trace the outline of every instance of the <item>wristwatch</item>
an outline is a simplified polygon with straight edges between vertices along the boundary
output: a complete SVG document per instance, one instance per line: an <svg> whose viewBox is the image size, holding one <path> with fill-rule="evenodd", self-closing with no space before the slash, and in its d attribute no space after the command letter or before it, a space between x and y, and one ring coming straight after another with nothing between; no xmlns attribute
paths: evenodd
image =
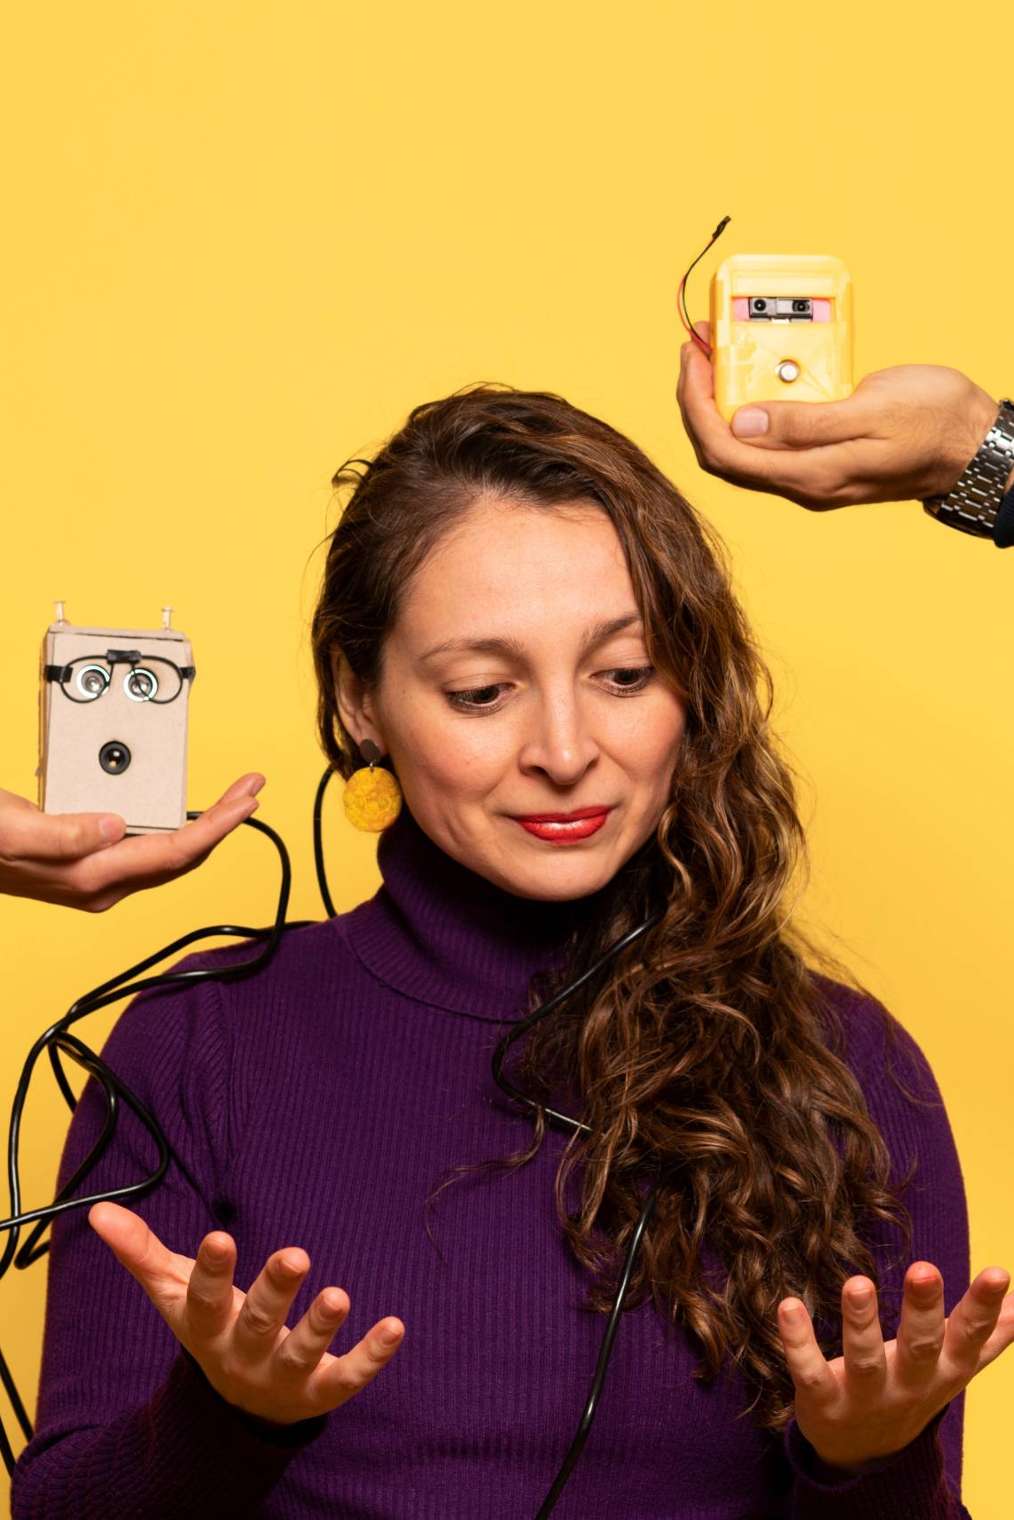
<svg viewBox="0 0 1014 1520"><path fill-rule="evenodd" d="M1014 504L1014 490L1009 500L1005 494L1007 479L1014 467L1014 400L1002 399L995 420L976 453L947 495L930 497L923 502L925 511L947 525L977 536L992 538L1000 548L1011 543L1010 520Z"/></svg>

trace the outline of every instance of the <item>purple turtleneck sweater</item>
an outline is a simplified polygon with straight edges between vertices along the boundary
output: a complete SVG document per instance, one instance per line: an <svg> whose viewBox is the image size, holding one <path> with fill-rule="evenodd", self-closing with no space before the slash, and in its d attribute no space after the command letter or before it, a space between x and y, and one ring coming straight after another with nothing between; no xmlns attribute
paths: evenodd
<svg viewBox="0 0 1014 1520"><path fill-rule="evenodd" d="M268 1427L220 1398L135 1281L75 1209L53 1221L37 1431L14 1470L13 1520L339 1516L352 1520L531 1520L545 1496L578 1426L606 1321L580 1307L587 1281L563 1240L551 1194L565 1135L552 1131L535 1161L513 1173L472 1176L441 1193L426 1234L423 1201L449 1168L520 1150L531 1140L531 1120L513 1111L491 1078L490 1056L507 1023L523 1014L530 973L555 959L575 905L518 900L448 857L405 810L379 840L380 890L349 913L286 933L268 967L252 978L146 991L126 1006L102 1054L163 1125L173 1153L167 1175L147 1197L126 1201L170 1248L191 1257L208 1230L227 1229L239 1247L235 1283L246 1289L275 1249L299 1244L312 1262L289 1319L292 1325L326 1284L347 1289L351 1314L331 1349L339 1355L385 1314L405 1321L404 1345L370 1385L336 1411L287 1427ZM955 1398L906 1449L856 1475L824 1468L795 1424L775 1435L738 1416L751 1396L732 1366L709 1388L691 1376L696 1363L684 1337L647 1302L623 1315L591 1434L553 1514L563 1520L958 1520L963 1397ZM914 1222L912 1254L941 1268L948 1313L969 1284L968 1237L963 1181L944 1107L910 1105L890 1079L876 1008L869 999L828 982L845 1021L848 1058L900 1173L914 1155L920 1172L907 1198ZM90 1194L148 1176L156 1159L150 1137L123 1107L112 1142L83 1190ZM104 1103L92 1078L78 1103L60 1164L60 1186L99 1135ZM935 1081L916 1043L900 1027L895 1067L907 1085L939 1101ZM223 966L252 956L249 943L189 956L173 969ZM884 1271L884 1337L896 1333L897 1291L908 1260Z"/></svg>

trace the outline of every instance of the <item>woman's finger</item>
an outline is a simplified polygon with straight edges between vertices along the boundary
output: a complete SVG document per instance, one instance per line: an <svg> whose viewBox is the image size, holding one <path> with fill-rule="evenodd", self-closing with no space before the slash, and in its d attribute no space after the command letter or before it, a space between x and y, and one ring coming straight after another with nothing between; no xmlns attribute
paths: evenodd
<svg viewBox="0 0 1014 1520"><path fill-rule="evenodd" d="M140 1216L110 1200L104 1200L93 1205L87 1214L90 1225L111 1250L118 1260L141 1285L163 1314L181 1297L193 1264L192 1260L170 1251Z"/></svg>
<svg viewBox="0 0 1014 1520"><path fill-rule="evenodd" d="M1010 1285L1010 1275L1003 1268L988 1268L979 1274L947 1318L944 1339L944 1355L956 1372L969 1381L987 1362L982 1360L982 1354L998 1324L998 1319L1005 1304L1005 1295ZM1004 1348L1001 1343L993 1354L997 1355Z"/></svg>
<svg viewBox="0 0 1014 1520"><path fill-rule="evenodd" d="M338 1407L370 1383L395 1355L404 1338L405 1327L398 1318L388 1317L378 1322L348 1353L324 1364L311 1378L309 1391L319 1409L328 1410Z"/></svg>
<svg viewBox="0 0 1014 1520"><path fill-rule="evenodd" d="M813 1402L826 1405L837 1399L839 1392L838 1380L820 1349L806 1306L798 1298L787 1298L778 1305L778 1324L788 1368L798 1394Z"/></svg>
<svg viewBox="0 0 1014 1520"><path fill-rule="evenodd" d="M260 1361L272 1354L296 1294L310 1268L310 1259L305 1251L297 1247L288 1247L272 1254L248 1291L235 1321L232 1334L234 1348L243 1360L250 1362Z"/></svg>
<svg viewBox="0 0 1014 1520"><path fill-rule="evenodd" d="M288 1335L277 1344L273 1356L273 1370L283 1377L305 1378L314 1370L348 1316L350 1305L348 1295L340 1288L330 1287L323 1290Z"/></svg>
<svg viewBox="0 0 1014 1520"><path fill-rule="evenodd" d="M235 1293L233 1278L236 1256L235 1243L225 1231L212 1231L201 1240L187 1286L186 1301L186 1321L190 1340L207 1340L219 1335L227 1329L234 1315Z"/></svg>
<svg viewBox="0 0 1014 1520"><path fill-rule="evenodd" d="M879 1314L879 1306L875 1286L868 1277L852 1277L844 1286L842 1294L843 1348L845 1379L851 1390L861 1396L878 1393L886 1380L887 1362Z"/></svg>
<svg viewBox="0 0 1014 1520"><path fill-rule="evenodd" d="M1014 1342L1014 1293L1008 1293L1004 1299L996 1326L981 1350L976 1370L980 1371L991 1362Z"/></svg>
<svg viewBox="0 0 1014 1520"><path fill-rule="evenodd" d="M944 1287L941 1275L930 1262L914 1262L906 1272L901 1315L896 1341L895 1373L900 1386L917 1393L923 1391L937 1376L939 1359L945 1336Z"/></svg>

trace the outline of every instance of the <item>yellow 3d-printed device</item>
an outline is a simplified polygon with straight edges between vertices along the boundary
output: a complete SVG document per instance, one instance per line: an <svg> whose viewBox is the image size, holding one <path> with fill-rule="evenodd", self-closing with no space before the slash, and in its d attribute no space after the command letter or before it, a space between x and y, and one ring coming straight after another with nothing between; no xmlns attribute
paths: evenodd
<svg viewBox="0 0 1014 1520"><path fill-rule="evenodd" d="M782 400L826 402L845 398L852 392L853 346L852 286L850 274L840 258L820 255L735 254L725 259L713 274L710 295L711 342L716 407L727 422L746 403Z"/></svg>

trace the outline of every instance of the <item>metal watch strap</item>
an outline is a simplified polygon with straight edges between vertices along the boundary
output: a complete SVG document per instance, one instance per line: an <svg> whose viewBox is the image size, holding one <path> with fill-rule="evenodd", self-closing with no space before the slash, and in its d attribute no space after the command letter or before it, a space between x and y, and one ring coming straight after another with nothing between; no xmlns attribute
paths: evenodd
<svg viewBox="0 0 1014 1520"><path fill-rule="evenodd" d="M975 455L947 495L928 498L923 503L925 511L947 525L978 536L992 538L1009 476L1014 466L1014 401L1004 398L1000 403L997 416Z"/></svg>

